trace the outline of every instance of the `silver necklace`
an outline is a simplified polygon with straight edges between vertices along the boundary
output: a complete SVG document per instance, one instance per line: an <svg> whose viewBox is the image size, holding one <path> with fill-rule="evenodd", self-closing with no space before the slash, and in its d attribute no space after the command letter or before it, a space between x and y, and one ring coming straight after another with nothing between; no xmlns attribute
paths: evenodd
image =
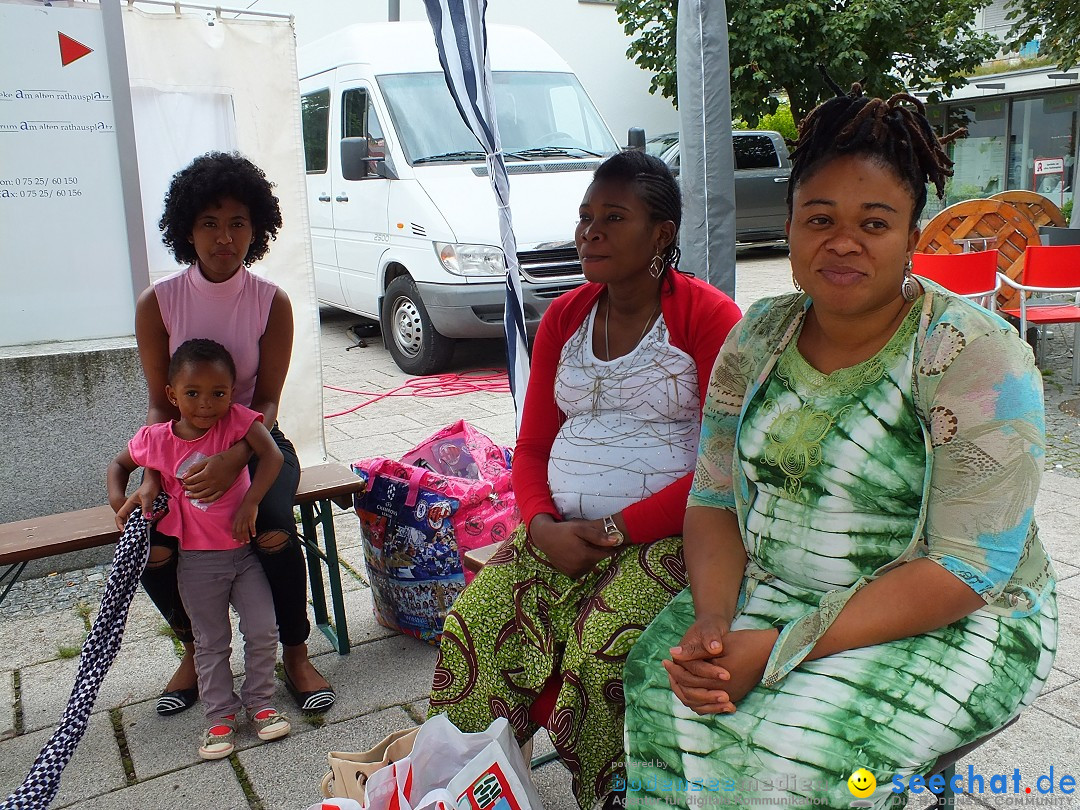
<svg viewBox="0 0 1080 810"><path fill-rule="evenodd" d="M612 360L609 345L609 335L610 297L606 303L604 326L604 334L605 360L609 362ZM647 333L654 319L657 315L660 309L660 301L658 297L657 302L642 331L634 345L636 347Z"/></svg>

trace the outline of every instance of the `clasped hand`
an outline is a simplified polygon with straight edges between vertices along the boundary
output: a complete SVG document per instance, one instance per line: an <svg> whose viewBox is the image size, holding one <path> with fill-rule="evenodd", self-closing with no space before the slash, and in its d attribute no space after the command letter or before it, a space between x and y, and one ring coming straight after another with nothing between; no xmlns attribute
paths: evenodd
<svg viewBox="0 0 1080 810"><path fill-rule="evenodd" d="M729 623L711 619L698 619L686 632L678 646L671 648L672 659L663 661L672 690L682 703L698 714L733 713L736 708L735 704L760 683L779 631L775 629L729 631Z"/></svg>
<svg viewBox="0 0 1080 810"><path fill-rule="evenodd" d="M603 520L572 519L557 521L552 515L542 514L536 516L529 525L529 540L543 552L557 569L572 579L577 579L591 571L600 561L616 553L618 548L614 539L604 530Z"/></svg>

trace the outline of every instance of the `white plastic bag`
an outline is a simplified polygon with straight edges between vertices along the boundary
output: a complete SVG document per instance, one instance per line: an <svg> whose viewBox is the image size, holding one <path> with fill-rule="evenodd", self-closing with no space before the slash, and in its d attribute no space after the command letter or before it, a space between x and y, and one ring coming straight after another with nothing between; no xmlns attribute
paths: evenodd
<svg viewBox="0 0 1080 810"><path fill-rule="evenodd" d="M363 810L412 810L410 795L412 783L412 768L409 756L391 763L374 773L368 780L366 786L366 800Z"/></svg>
<svg viewBox="0 0 1080 810"><path fill-rule="evenodd" d="M426 721L416 736L411 755L387 766L371 776L367 783L367 803L364 810L543 810L542 802L531 781L528 769L506 718L498 718L484 732L462 733L443 713Z"/></svg>
<svg viewBox="0 0 1080 810"><path fill-rule="evenodd" d="M539 797L533 802L529 799L530 794L535 795L535 789L527 774L522 780L515 771L506 752L498 741L492 741L479 753L449 782L448 789L451 795L457 797L457 810L522 810L539 807Z"/></svg>

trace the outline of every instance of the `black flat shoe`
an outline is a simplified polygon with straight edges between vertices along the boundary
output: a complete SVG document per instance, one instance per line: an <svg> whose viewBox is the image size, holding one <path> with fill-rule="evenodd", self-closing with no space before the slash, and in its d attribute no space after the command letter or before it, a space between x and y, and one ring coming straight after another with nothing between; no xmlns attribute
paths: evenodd
<svg viewBox="0 0 1080 810"><path fill-rule="evenodd" d="M156 711L161 716L169 716L181 713L192 707L198 700L198 687L183 689L163 692L158 698L156 704Z"/></svg>
<svg viewBox="0 0 1080 810"><path fill-rule="evenodd" d="M323 713L330 709L336 702L336 694L332 688L326 688L303 692L297 689L287 671L283 669L284 673L284 682L287 689L301 710L306 713Z"/></svg>

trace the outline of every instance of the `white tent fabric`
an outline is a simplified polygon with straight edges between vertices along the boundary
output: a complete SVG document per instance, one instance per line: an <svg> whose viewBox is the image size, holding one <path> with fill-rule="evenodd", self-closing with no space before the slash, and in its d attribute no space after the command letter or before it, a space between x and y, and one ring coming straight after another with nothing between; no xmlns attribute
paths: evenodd
<svg viewBox="0 0 1080 810"><path fill-rule="evenodd" d="M679 0L677 31L677 72L680 119L680 175L684 207L680 241L682 256L679 268L702 278L734 298L735 291L735 206L726 7L724 0Z"/></svg>
<svg viewBox="0 0 1080 810"><path fill-rule="evenodd" d="M296 446L302 465L325 462L318 310L315 295L306 200L294 34L289 20L216 18L209 26L205 14L149 14L127 5L123 18L152 278L177 269L175 263L161 247L156 227L170 176L208 150L239 150L264 170L280 200L284 226L266 258L252 269L279 284L292 300L295 327L292 361L283 396L279 422Z"/></svg>

